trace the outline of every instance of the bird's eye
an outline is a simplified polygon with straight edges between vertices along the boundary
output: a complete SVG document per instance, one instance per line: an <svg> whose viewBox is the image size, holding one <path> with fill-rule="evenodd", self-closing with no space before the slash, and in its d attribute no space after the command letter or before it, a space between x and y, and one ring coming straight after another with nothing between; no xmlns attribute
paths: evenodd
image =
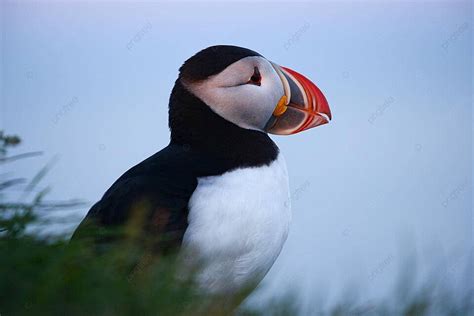
<svg viewBox="0 0 474 316"><path fill-rule="evenodd" d="M254 67L254 71L253 75L252 75L247 83L249 84L253 84L259 86L261 85L261 82L262 78L260 73L258 67Z"/></svg>

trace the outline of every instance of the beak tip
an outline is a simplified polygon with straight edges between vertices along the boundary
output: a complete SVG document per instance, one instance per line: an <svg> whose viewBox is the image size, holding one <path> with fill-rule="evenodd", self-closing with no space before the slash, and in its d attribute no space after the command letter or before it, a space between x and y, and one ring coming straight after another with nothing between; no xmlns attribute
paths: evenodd
<svg viewBox="0 0 474 316"><path fill-rule="evenodd" d="M320 116L326 120L324 121L328 121L325 123L330 123L328 122L332 120L332 118L331 113L319 113Z"/></svg>

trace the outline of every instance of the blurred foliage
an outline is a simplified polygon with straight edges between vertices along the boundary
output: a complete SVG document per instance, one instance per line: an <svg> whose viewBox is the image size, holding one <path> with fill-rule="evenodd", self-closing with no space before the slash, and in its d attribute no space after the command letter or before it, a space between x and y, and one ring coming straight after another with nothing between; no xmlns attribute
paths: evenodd
<svg viewBox="0 0 474 316"><path fill-rule="evenodd" d="M231 313L227 307L230 298L202 297L193 288L188 280L178 280L174 257L157 257L136 243L122 243L105 254L98 255L87 241L68 243L67 235L53 238L30 228L50 224L42 215L44 211L58 210L63 211L82 205L79 201L45 201L49 188L37 188L51 167L49 163L30 181L19 178L5 178L8 174L0 173L0 315L212 315L226 315ZM408 295L407 280L402 278L400 291L405 294L384 303L370 304L359 302L351 298L323 310L316 306L303 307L298 301L294 293L274 300L264 306L256 308L244 306L234 313L240 315L472 315L472 296L460 299L451 295L434 295L429 287ZM29 158L39 153L29 153L8 157L9 149L20 144L20 139L15 136L9 136L0 131L0 167L15 160ZM22 202L9 202L9 190L23 185Z"/></svg>
<svg viewBox="0 0 474 316"><path fill-rule="evenodd" d="M39 188L40 182L51 167L49 163L29 181L19 178L5 178L8 174L0 173L0 315L156 315L158 310L163 315L192 314L189 310L196 296L185 283L174 280L174 266L171 258L157 258L141 249L135 244L121 244L104 255L98 255L92 252L93 247L85 242L68 243L67 236L49 236L41 233L41 227L46 227L51 224L51 220L45 220L44 211L65 210L82 205L79 201L45 201L49 188ZM38 153L27 153L14 156L8 156L9 149L20 144L20 138L0 133L0 164L3 170L4 165L16 160L36 156ZM11 202L9 192L19 186L23 186L20 202ZM132 269L131 262L138 262ZM36 193L30 198L32 192Z"/></svg>

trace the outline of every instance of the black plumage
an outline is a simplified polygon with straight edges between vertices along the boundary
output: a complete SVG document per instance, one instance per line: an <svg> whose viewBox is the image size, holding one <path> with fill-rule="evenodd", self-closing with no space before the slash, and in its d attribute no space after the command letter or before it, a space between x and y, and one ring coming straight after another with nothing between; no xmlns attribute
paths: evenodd
<svg viewBox="0 0 474 316"><path fill-rule="evenodd" d="M182 79L193 81L202 80L218 73L224 69L229 65L243 58L253 56L262 56L258 53L246 48L228 45L219 45L215 46L212 46L200 51L186 61L180 68L180 75Z"/></svg>

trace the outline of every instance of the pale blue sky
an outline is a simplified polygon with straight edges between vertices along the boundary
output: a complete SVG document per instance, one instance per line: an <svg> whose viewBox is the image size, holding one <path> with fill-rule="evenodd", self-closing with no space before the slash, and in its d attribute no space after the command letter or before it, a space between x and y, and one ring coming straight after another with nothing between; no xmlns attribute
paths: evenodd
<svg viewBox="0 0 474 316"><path fill-rule="evenodd" d="M334 120L328 125L289 137L273 137L286 157L293 195L293 223L288 241L279 259L266 279L262 295L274 296L289 288L306 291L306 297L314 297L316 292L335 298L347 285L358 284L365 298L384 296L395 281L401 263L409 253L417 253L419 275L434 270L455 286L472 254L472 6L469 2L319 2L293 3L247 2L226 4L211 2L178 3L84 2L79 3L3 1L1 5L2 49L0 127L24 137L24 146L18 151L43 150L46 154L38 159L16 163L13 168L19 175L31 175L57 154L60 159L45 181L53 187L51 198L81 198L94 203L122 172L165 146L168 142L167 113L168 98L181 63L198 50L214 44L231 44L252 48L278 64L290 67L306 75L319 85L331 105Z"/></svg>

